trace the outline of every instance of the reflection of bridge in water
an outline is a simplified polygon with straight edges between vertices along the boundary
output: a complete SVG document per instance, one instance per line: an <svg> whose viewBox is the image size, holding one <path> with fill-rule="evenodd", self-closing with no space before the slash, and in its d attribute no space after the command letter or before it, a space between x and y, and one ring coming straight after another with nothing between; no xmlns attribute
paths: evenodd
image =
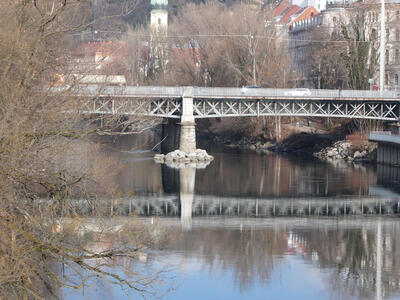
<svg viewBox="0 0 400 300"><path fill-rule="evenodd" d="M192 225L192 218L210 217L253 218L258 219L276 217L343 217L366 216L392 216L400 213L400 197L394 198L362 197L331 197L309 198L247 198L219 197L207 195L197 195L181 191L180 196L173 195L161 196L141 196L133 198L123 198L112 201L106 201L111 215L136 215L144 217L180 217L183 228L190 229ZM90 209L86 201L79 201L80 213L91 214Z"/></svg>
<svg viewBox="0 0 400 300"><path fill-rule="evenodd" d="M314 198L286 198L266 199L220 197L204 195L197 195L193 197L193 202L186 198L182 200L175 196L158 196L140 197L125 199L113 205L113 212L123 215L135 213L141 216L180 216L184 218L189 218L193 216L228 216L251 217L292 216L338 216L367 214L396 214L400 212L400 199L391 199L368 197Z"/></svg>
<svg viewBox="0 0 400 300"><path fill-rule="evenodd" d="M100 201L104 207L115 215L127 215L134 214L142 216L180 217L183 223L191 224L191 217L214 216L248 217L261 218L287 216L291 217L326 216L380 215L392 215L400 213L400 195L384 187L369 187L369 195L327 196L280 197L276 195L261 195L257 197L249 197L237 195L228 195L220 196L195 193L196 169L189 167L172 172L175 174L163 174L163 181L169 178L176 182L163 182L164 190L153 193L142 193L134 197L123 197L119 199ZM90 214L90 208L80 204L80 211ZM176 187L170 189L165 188L172 185Z"/></svg>
<svg viewBox="0 0 400 300"><path fill-rule="evenodd" d="M282 216L335 216L358 215L388 215L400 213L400 195L392 193L390 197L382 197L378 194L374 194L375 190L371 187L371 196L313 197L251 197L219 196L199 194L195 194L195 181L196 169L189 167L179 170L178 195L169 194L163 195L148 195L122 199L113 205L112 209L114 213L125 215L135 213L141 216L163 216L167 217L180 216L183 222L190 221L192 217L209 216L267 217Z"/></svg>

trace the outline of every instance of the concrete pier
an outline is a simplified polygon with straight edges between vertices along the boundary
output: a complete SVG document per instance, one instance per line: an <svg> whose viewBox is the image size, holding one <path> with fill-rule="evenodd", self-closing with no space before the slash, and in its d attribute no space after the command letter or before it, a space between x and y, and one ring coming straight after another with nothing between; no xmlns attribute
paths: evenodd
<svg viewBox="0 0 400 300"><path fill-rule="evenodd" d="M186 122L182 122L181 124L180 122L180 141L179 150L187 152L191 152L196 150L196 140L195 123Z"/></svg>
<svg viewBox="0 0 400 300"><path fill-rule="evenodd" d="M185 87L184 89L182 101L182 112L180 126L180 144L179 149L183 151L190 152L196 150L196 138L194 116L193 112L194 110L193 105L194 91L193 87Z"/></svg>
<svg viewBox="0 0 400 300"><path fill-rule="evenodd" d="M164 163L173 168L183 168L191 166L191 167L202 168L206 167L213 159L213 157L207 154L206 150L196 149L196 134L194 118L194 87L184 87L183 90L182 101L180 109L181 115L179 126L175 126L175 130L173 127L173 123L169 123L170 127L167 126L163 133L163 139L165 131L175 137L170 137L168 142L164 143L170 147L162 147L163 153L168 152L168 154L159 154L155 155L154 160L158 163ZM179 150L172 150L171 146L176 146L177 136L179 136Z"/></svg>
<svg viewBox="0 0 400 300"><path fill-rule="evenodd" d="M194 117L193 112L193 98L194 94L193 87L185 87L182 100L182 108L181 106L182 114L179 122L177 119L169 119L167 123L163 124L162 135L163 142L161 148L163 153L171 152L177 149L187 152L192 152L196 150L196 133Z"/></svg>

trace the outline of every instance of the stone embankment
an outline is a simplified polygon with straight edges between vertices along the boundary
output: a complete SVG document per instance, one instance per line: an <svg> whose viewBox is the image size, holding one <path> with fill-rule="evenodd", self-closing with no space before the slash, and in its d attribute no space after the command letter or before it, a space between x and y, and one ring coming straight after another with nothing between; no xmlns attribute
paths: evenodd
<svg viewBox="0 0 400 300"><path fill-rule="evenodd" d="M183 168L187 167L204 168L215 158L209 154L204 150L198 149L192 152L187 152L179 150L176 150L165 155L163 154L156 154L154 158L155 162L160 163L164 163L169 166L173 168Z"/></svg>
<svg viewBox="0 0 400 300"><path fill-rule="evenodd" d="M269 141L264 141L266 142L248 140L245 138L241 139L237 141L233 141L228 138L224 138L217 136L216 136L212 138L212 141L217 144L223 145L230 148L246 149L253 150L262 150L267 151L270 147L274 145L274 144Z"/></svg>
<svg viewBox="0 0 400 300"><path fill-rule="evenodd" d="M370 162L375 161L376 157L376 145L366 143L360 146L356 147L348 141L336 141L332 146L324 148L314 154L317 158L324 160L344 160L350 162Z"/></svg>
<svg viewBox="0 0 400 300"><path fill-rule="evenodd" d="M212 141L217 144L232 148L247 149L263 152L273 152L285 154L308 156L314 156L322 160L329 161L363 162L372 162L376 161L376 145L365 140L350 141L337 139L344 138L333 134L317 134L301 133L289 137L281 142L273 143L269 141L253 141L249 140L244 137L238 141L233 141L228 138L224 138L219 136L213 136Z"/></svg>

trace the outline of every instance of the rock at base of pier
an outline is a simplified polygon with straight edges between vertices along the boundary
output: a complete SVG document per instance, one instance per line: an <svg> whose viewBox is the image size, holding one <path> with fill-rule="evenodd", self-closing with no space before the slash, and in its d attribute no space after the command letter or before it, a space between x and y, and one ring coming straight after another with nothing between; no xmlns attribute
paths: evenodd
<svg viewBox="0 0 400 300"><path fill-rule="evenodd" d="M169 166L175 168L182 168L188 166L199 168L204 168L215 158L210 155L204 150L200 149L196 149L195 151L189 152L178 150L176 150L165 155L161 154L156 154L154 158L155 162L160 163L165 163Z"/></svg>

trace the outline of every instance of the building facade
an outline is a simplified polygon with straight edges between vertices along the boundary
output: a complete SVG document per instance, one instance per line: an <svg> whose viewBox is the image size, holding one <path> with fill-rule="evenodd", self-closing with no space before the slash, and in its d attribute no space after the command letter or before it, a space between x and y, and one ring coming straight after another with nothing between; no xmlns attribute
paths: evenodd
<svg viewBox="0 0 400 300"><path fill-rule="evenodd" d="M361 26L367 40L372 42L372 46L376 51L377 67L379 66L380 28L380 17L381 5L375 1L366 3L359 3L350 7L328 8L319 15L303 20L293 22L289 29L289 50L293 58L292 68L298 72L301 78L303 86L315 87L315 70L312 69L312 59L309 55L311 48L314 47L312 41L316 36L329 38L335 30L340 34L342 24L350 24L356 14L360 14L362 18ZM385 5L386 13L386 29L384 34L386 35L385 64L385 89L396 90L400 90L400 3L393 2L389 2ZM377 68L372 78L375 85L379 82L379 69Z"/></svg>
<svg viewBox="0 0 400 300"><path fill-rule="evenodd" d="M301 7L313 7L319 11L319 12L324 11L327 7L327 0L292 0L292 4Z"/></svg>
<svg viewBox="0 0 400 300"><path fill-rule="evenodd" d="M340 31L340 24L348 21L346 15L344 8L332 8L322 11L320 14L303 19L294 21L289 28L289 50L292 60L291 72L296 72L296 75L301 86L313 88L318 88L318 78L315 78L320 71L315 68L321 68L321 66L316 66L313 60L315 59L311 54L317 47L321 47L320 41L327 40L334 33Z"/></svg>
<svg viewBox="0 0 400 300"><path fill-rule="evenodd" d="M386 15L386 29L384 34L386 35L385 62L385 72L384 79L385 89L389 89L400 90L400 3L389 2L385 5ZM379 3L369 5L366 15L366 25L370 38L374 43L375 48L379 48L380 38L381 35L380 24L381 7ZM378 75L377 73L375 80L378 83Z"/></svg>

